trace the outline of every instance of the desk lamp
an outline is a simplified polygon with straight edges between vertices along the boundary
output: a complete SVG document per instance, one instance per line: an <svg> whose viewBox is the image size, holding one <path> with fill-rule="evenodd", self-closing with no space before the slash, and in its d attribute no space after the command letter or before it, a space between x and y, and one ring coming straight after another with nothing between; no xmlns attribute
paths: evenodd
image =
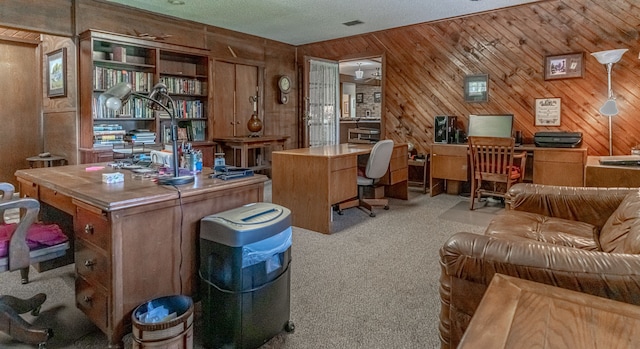
<svg viewBox="0 0 640 349"><path fill-rule="evenodd" d="M169 185L178 185L191 183L195 178L191 175L179 176L178 146L177 143L177 128L174 101L169 95L165 84L161 83L156 84L148 96L134 92L132 92L132 85L127 82L121 82L106 90L99 98L99 103L105 105L108 109L117 110L127 103L131 96L135 96L149 101L146 106L154 110L164 110L170 115L171 121L171 134L173 157L173 176L162 176L158 178L158 184Z"/></svg>
<svg viewBox="0 0 640 349"><path fill-rule="evenodd" d="M598 62L606 66L608 78L608 99L600 109L600 113L609 117L609 155L612 156L612 136L611 117L619 113L611 85L611 73L613 64L619 62L622 56L629 49L614 49L616 50L601 51L590 54L598 60Z"/></svg>

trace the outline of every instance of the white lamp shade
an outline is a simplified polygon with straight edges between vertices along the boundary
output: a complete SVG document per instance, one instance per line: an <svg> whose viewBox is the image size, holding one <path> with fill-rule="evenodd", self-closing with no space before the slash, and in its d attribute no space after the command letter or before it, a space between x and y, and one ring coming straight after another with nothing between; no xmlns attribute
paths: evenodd
<svg viewBox="0 0 640 349"><path fill-rule="evenodd" d="M358 71L355 71L355 75L357 79L362 79L364 75L364 71L360 70L356 70Z"/></svg>
<svg viewBox="0 0 640 349"><path fill-rule="evenodd" d="M629 49L613 49L615 50L610 50L591 53L591 55L595 57L599 63L604 64L615 63L619 61L623 54Z"/></svg>
<svg viewBox="0 0 640 349"><path fill-rule="evenodd" d="M122 106L122 102L119 98L113 97L111 97L106 99L105 104L106 108L110 109L111 110L119 110Z"/></svg>
<svg viewBox="0 0 640 349"><path fill-rule="evenodd" d="M600 109L600 113L607 116L613 116L618 114L619 112L617 106L616 101L612 99L608 99L605 103Z"/></svg>

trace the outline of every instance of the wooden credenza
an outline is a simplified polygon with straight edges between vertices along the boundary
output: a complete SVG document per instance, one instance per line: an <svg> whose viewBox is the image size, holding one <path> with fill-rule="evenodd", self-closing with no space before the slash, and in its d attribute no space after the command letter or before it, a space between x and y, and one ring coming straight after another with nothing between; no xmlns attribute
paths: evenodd
<svg viewBox="0 0 640 349"><path fill-rule="evenodd" d="M16 172L21 195L38 199L45 204L43 209L58 211L57 215L66 215L73 220L73 232L64 231L75 241L76 304L107 337L109 348L123 348L122 338L131 328L131 312L142 303L158 297L179 294L197 296L199 283L197 275L197 242L200 219L208 215L255 202L263 201L265 176L261 175L226 181L208 178L209 169L197 176L194 183L175 187L158 185L149 180L133 179L128 170L121 170L125 175L125 182L110 184L102 183L102 173L115 171L105 163L22 170Z"/></svg>
<svg viewBox="0 0 640 349"><path fill-rule="evenodd" d="M524 181L539 184L569 186L584 186L585 180L584 171L587 159L587 148L557 148L537 147L533 145L516 146L516 151L527 151L527 166ZM470 176L470 171L468 155L468 146L464 144L431 144L431 168L430 173L431 197L445 191L450 194L460 194L461 184L469 180Z"/></svg>

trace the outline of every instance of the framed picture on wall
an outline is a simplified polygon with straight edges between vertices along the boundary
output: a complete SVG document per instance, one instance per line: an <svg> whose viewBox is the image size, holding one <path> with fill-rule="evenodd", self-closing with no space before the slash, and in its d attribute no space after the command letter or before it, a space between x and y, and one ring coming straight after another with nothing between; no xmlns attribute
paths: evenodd
<svg viewBox="0 0 640 349"><path fill-rule="evenodd" d="M561 98L535 98L535 126L561 126Z"/></svg>
<svg viewBox="0 0 640 349"><path fill-rule="evenodd" d="M46 69L47 95L49 98L66 96L66 48L62 48L46 54Z"/></svg>
<svg viewBox="0 0 640 349"><path fill-rule="evenodd" d="M561 55L551 55L545 57L544 68L544 80L551 80L573 78L582 78L584 74L584 64L583 60L584 52L579 52L577 53L573 53Z"/></svg>
<svg viewBox="0 0 640 349"><path fill-rule="evenodd" d="M476 75L466 75L464 79L464 100L467 102L488 102L488 74L478 74Z"/></svg>
<svg viewBox="0 0 640 349"><path fill-rule="evenodd" d="M374 103L380 103L381 101L381 92L374 92L373 95L374 99Z"/></svg>
<svg viewBox="0 0 640 349"><path fill-rule="evenodd" d="M363 103L363 93L356 93L356 103Z"/></svg>

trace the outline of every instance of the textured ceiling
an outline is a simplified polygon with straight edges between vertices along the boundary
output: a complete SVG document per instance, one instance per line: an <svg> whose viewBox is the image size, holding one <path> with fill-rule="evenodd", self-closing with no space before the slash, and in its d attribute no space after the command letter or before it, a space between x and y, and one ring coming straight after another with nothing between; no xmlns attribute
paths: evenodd
<svg viewBox="0 0 640 349"><path fill-rule="evenodd" d="M357 0L183 0L106 0L111 2L118 3L150 11L261 37L293 45L299 45L426 22L455 17L540 1L538 0ZM358 20L364 23L346 27L344 23ZM174 5L175 2L185 2L181 5Z"/></svg>

